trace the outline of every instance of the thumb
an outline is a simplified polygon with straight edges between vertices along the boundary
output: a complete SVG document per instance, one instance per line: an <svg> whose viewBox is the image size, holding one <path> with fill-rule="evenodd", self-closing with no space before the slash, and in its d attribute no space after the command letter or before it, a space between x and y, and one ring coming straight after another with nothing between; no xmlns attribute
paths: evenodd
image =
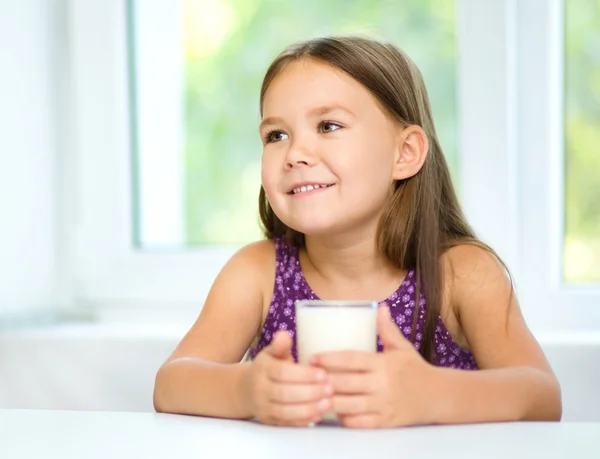
<svg viewBox="0 0 600 459"><path fill-rule="evenodd" d="M289 360L293 360L291 351L293 343L292 337L288 332L279 330L275 333L271 342L264 350L271 356L277 359Z"/></svg>
<svg viewBox="0 0 600 459"><path fill-rule="evenodd" d="M385 351L397 350L402 349L412 348L412 346L408 340L403 336L395 322L391 318L390 312L388 306L383 306L378 309L377 324L378 332Z"/></svg>

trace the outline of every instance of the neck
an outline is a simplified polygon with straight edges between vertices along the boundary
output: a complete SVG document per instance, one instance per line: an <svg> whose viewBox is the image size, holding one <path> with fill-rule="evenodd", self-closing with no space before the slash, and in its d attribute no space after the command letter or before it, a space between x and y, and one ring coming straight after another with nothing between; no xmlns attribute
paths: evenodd
<svg viewBox="0 0 600 459"><path fill-rule="evenodd" d="M364 234L340 235L324 237L313 236L304 238L306 245L304 270L314 270L324 279L330 282L353 282L362 283L362 279L371 280L374 275L379 276L393 275L395 271L391 264L377 248L375 230Z"/></svg>

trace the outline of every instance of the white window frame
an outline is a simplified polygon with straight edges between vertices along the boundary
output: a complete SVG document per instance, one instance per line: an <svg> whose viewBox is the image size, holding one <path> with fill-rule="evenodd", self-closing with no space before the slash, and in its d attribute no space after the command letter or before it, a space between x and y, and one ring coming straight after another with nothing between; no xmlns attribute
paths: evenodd
<svg viewBox="0 0 600 459"><path fill-rule="evenodd" d="M520 194L525 198L521 204L520 245L522 274L520 281L521 297L533 322L541 329L549 330L590 331L600 331L600 284L568 284L564 282L562 270L564 219L564 157L565 151L564 132L565 128L563 103L564 97L564 44L564 0L527 0L518 2L519 10L516 16L519 37L517 91L519 95L518 120L520 132L518 141Z"/></svg>
<svg viewBox="0 0 600 459"><path fill-rule="evenodd" d="M457 0L458 44L459 150L461 154L461 199L467 216L481 237L498 251L512 269L525 316L533 330L600 330L600 286L576 287L561 283L562 187L563 122L562 117L562 0ZM236 247L204 247L181 251L142 252L133 248L132 193L128 105L126 13L124 1L86 2L70 0L71 74L74 115L72 134L75 138L76 176L72 178L78 202L73 231L75 290L79 303L106 318L141 318L157 315L163 319L189 318L198 314L214 278Z"/></svg>
<svg viewBox="0 0 600 459"><path fill-rule="evenodd" d="M208 247L189 250L149 252L138 251L133 244L133 234L132 169L131 165L128 72L127 60L126 5L123 0L112 0L104 2L82 2L70 0L69 18L70 52L73 117L70 135L74 136L76 164L71 180L77 199L75 214L72 218L74 254L75 301L103 318L137 318L142 320L147 316L171 319L188 318L199 311L211 284L220 269L236 248Z"/></svg>

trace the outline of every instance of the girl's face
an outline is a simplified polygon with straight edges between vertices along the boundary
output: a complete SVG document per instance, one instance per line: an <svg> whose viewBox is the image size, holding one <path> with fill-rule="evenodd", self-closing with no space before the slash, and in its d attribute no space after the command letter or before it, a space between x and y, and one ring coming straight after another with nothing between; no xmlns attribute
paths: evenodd
<svg viewBox="0 0 600 459"><path fill-rule="evenodd" d="M402 128L385 114L369 91L359 83L343 72L318 61L303 59L289 64L270 84L263 101L263 120L260 127L260 134L263 140L262 173L262 184L273 210L284 224L308 236L341 233L375 227L391 191L394 169L397 165L400 152L399 138Z"/></svg>

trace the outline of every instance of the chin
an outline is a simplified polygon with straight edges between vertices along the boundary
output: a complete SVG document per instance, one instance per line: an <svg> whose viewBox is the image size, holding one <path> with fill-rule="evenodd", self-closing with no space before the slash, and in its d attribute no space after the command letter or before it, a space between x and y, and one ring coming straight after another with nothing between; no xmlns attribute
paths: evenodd
<svg viewBox="0 0 600 459"><path fill-rule="evenodd" d="M322 225L324 226L310 224L312 225L287 225L291 228L298 232L310 237L322 236L326 236L332 234L332 227L328 225Z"/></svg>
<svg viewBox="0 0 600 459"><path fill-rule="evenodd" d="M307 217L302 219L286 219L281 221L287 226L298 232L302 233L306 236L322 236L330 235L336 228L336 224L329 219L325 220L326 219L321 220Z"/></svg>

